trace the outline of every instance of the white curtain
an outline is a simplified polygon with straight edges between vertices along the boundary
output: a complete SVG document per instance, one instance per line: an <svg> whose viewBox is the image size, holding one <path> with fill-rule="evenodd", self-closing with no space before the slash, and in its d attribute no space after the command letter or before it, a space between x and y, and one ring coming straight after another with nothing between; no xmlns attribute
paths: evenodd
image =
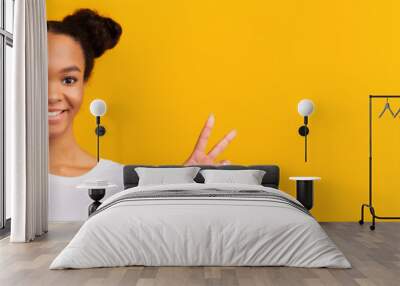
<svg viewBox="0 0 400 286"><path fill-rule="evenodd" d="M6 100L6 187L11 191L11 231L10 242L27 242L47 232L48 223L47 206L48 184L48 144L47 93L47 34L45 0L15 0L14 29L14 48L13 93Z"/></svg>

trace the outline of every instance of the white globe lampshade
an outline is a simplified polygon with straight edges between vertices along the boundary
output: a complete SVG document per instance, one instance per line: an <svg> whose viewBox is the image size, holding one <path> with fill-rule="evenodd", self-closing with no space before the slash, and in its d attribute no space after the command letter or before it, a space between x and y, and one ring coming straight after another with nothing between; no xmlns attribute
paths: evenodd
<svg viewBox="0 0 400 286"><path fill-rule="evenodd" d="M93 115L97 117L98 116L102 116L106 113L107 107L105 101L104 101L100 99L96 99L92 101L90 105L90 111L92 114Z"/></svg>
<svg viewBox="0 0 400 286"><path fill-rule="evenodd" d="M307 99L302 99L298 104L298 113L302 116L308 116L312 114L314 110L314 104L311 100Z"/></svg>

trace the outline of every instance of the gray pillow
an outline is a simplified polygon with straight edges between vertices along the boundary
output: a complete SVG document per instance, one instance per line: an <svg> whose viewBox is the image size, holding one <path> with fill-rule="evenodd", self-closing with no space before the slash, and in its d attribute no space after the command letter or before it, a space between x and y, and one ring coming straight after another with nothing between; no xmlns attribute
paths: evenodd
<svg viewBox="0 0 400 286"><path fill-rule="evenodd" d="M134 169L137 173L139 178L138 186L152 185L175 184L196 183L194 179L201 168L197 167L191 167L169 168L158 168L142 167L138 167Z"/></svg>
<svg viewBox="0 0 400 286"><path fill-rule="evenodd" d="M207 169L205 170L199 171L204 178L206 183L225 183L242 184L257 185L261 185L264 176L266 172L261 170L224 170Z"/></svg>

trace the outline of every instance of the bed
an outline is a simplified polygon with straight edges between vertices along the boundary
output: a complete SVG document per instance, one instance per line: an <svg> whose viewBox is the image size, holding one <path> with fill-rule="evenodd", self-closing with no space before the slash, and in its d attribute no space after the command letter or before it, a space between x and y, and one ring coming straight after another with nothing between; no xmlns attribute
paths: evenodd
<svg viewBox="0 0 400 286"><path fill-rule="evenodd" d="M350 263L308 211L291 196L279 190L279 167L271 165L243 166L198 166L202 169L264 170L265 174L260 185L204 183L204 179L200 173L195 178L195 183L145 186L138 186L139 178L135 170L140 165L129 165L124 167L124 180L125 190L108 198L84 224L75 236L50 265L50 269L112 267L136 265L153 266L273 266L351 268ZM162 168L179 166L158 166Z"/></svg>

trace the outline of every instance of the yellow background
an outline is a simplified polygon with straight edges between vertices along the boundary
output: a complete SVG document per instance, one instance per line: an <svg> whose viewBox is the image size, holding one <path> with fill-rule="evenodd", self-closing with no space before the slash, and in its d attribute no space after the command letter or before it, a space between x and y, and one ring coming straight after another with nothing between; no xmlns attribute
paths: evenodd
<svg viewBox="0 0 400 286"><path fill-rule="evenodd" d="M48 19L59 19L79 8L91 8L118 21L123 26L123 34L119 45L97 60L93 75L89 82L82 109L76 120L75 130L79 143L88 151L95 155L94 119L87 109L91 100L101 98L107 101L109 109L103 120L108 132L102 140L102 157L124 163L167 164L180 164L187 158L209 113L215 113L216 123L210 142L210 147L232 128L238 129L238 136L220 159L229 159L238 164L278 164L281 168L281 189L294 194L295 184L287 177L298 175L322 176L322 180L315 184L315 203L313 214L321 221L354 221L359 219L359 204L367 201L368 187L368 94L393 94L400 91L400 1L352 0L323 1L319 0L295 1L249 0L245 1L125 0L112 1L106 0L71 1L49 0L47 4ZM400 185L399 176L400 118L376 120L376 163L379 179L375 184L375 203L379 215L400 215ZM310 119L309 163L303 161L303 139L296 131L303 121L297 112L297 102L304 98L311 98L317 107ZM373 105L375 118L385 104L382 100ZM400 100L391 103L396 110L400 107Z"/></svg>

